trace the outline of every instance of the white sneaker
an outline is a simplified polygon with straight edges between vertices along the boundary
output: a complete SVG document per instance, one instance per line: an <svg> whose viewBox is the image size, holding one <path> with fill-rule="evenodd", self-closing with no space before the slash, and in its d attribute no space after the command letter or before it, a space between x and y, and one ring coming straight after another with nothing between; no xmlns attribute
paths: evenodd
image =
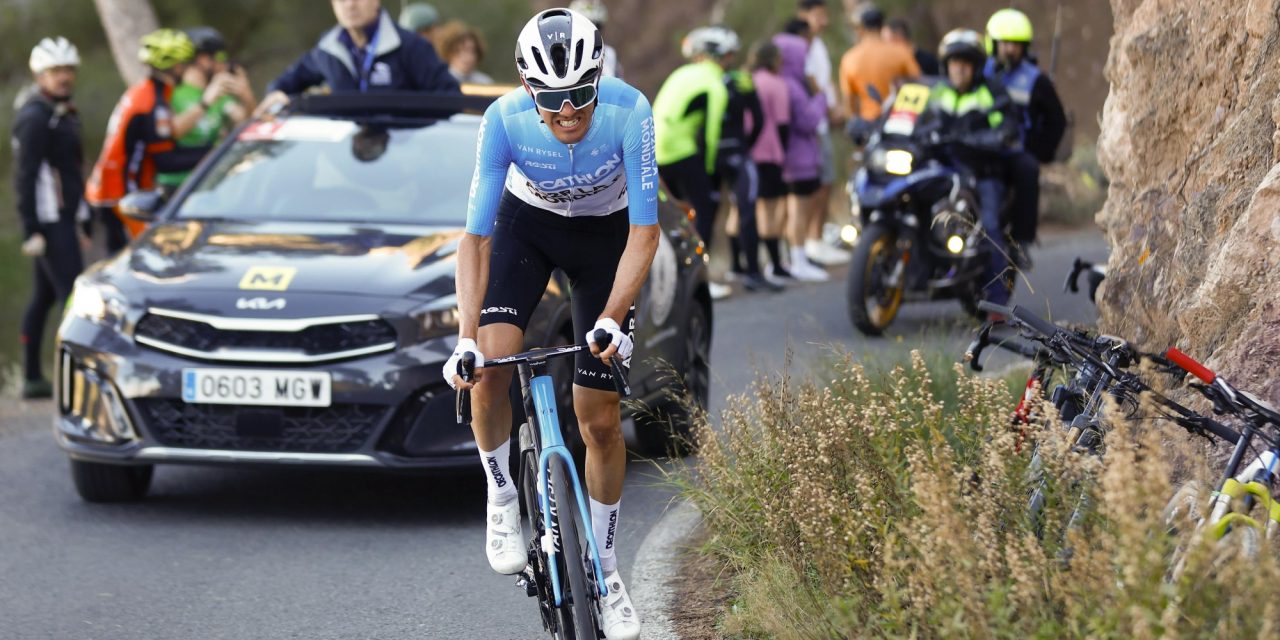
<svg viewBox="0 0 1280 640"><path fill-rule="evenodd" d="M851 253L817 240L810 240L805 242L805 253L809 260L820 265L829 266L844 264L848 263L851 259Z"/></svg>
<svg viewBox="0 0 1280 640"><path fill-rule="evenodd" d="M525 568L528 562L522 531L519 502L517 498L504 505L487 504L486 533L486 555L492 569L498 573L508 575L516 574Z"/></svg>
<svg viewBox="0 0 1280 640"><path fill-rule="evenodd" d="M710 295L713 300L719 300L729 297L733 291L731 286L714 282L709 282L708 287Z"/></svg>
<svg viewBox="0 0 1280 640"><path fill-rule="evenodd" d="M619 572L615 571L604 576L608 592L601 603L602 617L602 625L606 640L636 640L640 635L640 620L622 581Z"/></svg>
<svg viewBox="0 0 1280 640"><path fill-rule="evenodd" d="M806 282L824 282L829 280L830 276L827 271L807 261L802 262L794 261L791 266L791 274L798 280Z"/></svg>

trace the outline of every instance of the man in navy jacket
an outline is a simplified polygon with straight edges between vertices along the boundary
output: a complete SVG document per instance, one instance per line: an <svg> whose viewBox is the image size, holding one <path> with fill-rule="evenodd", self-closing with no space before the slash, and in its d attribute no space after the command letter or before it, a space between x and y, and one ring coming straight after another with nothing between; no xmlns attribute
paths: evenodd
<svg viewBox="0 0 1280 640"><path fill-rule="evenodd" d="M335 92L418 91L429 93L455 94L460 91L458 83L448 71L448 66L440 59L431 43L399 27L383 9L379 0L331 0L338 25L324 34L316 45L268 86L268 93L257 110L262 113L313 87L326 84Z"/></svg>

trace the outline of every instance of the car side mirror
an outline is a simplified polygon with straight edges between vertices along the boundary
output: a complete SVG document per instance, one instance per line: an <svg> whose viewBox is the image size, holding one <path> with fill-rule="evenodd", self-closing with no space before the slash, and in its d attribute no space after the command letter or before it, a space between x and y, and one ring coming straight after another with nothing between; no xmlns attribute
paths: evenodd
<svg viewBox="0 0 1280 640"><path fill-rule="evenodd" d="M118 205L121 214L140 222L149 223L155 220L156 215L165 203L165 197L158 191L134 191L121 199Z"/></svg>

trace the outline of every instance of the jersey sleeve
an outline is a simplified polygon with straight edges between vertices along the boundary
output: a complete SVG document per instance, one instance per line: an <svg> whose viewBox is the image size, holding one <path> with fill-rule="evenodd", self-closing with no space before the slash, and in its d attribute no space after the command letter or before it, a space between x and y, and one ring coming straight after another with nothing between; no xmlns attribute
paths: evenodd
<svg viewBox="0 0 1280 640"><path fill-rule="evenodd" d="M623 140L624 162L627 183L629 218L632 225L652 225L658 222L657 211L658 173L655 148L654 120L648 99L637 92L636 102L624 126Z"/></svg>
<svg viewBox="0 0 1280 640"><path fill-rule="evenodd" d="M477 157L469 194L466 232L486 237L492 234L495 225L498 206L505 186L505 179L512 160L509 142L501 111L500 101L495 101L486 110L477 135Z"/></svg>

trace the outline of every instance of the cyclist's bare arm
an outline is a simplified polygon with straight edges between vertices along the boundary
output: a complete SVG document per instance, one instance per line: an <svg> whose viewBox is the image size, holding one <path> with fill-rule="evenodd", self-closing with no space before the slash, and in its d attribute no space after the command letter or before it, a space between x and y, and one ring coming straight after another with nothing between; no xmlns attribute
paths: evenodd
<svg viewBox="0 0 1280 640"><path fill-rule="evenodd" d="M456 283L459 313L459 338L477 339L480 312L489 279L491 236L483 236L465 232L459 246L456 273ZM470 388L470 384L463 383L459 389ZM481 375L477 370L477 378Z"/></svg>
<svg viewBox="0 0 1280 640"><path fill-rule="evenodd" d="M601 318L610 318L622 325L631 306L636 299L647 276L659 242L660 228L659 224L645 225L631 224L629 232L628 241L618 265L617 273L611 293ZM616 346L612 345L599 355L603 359L609 359L616 351Z"/></svg>

